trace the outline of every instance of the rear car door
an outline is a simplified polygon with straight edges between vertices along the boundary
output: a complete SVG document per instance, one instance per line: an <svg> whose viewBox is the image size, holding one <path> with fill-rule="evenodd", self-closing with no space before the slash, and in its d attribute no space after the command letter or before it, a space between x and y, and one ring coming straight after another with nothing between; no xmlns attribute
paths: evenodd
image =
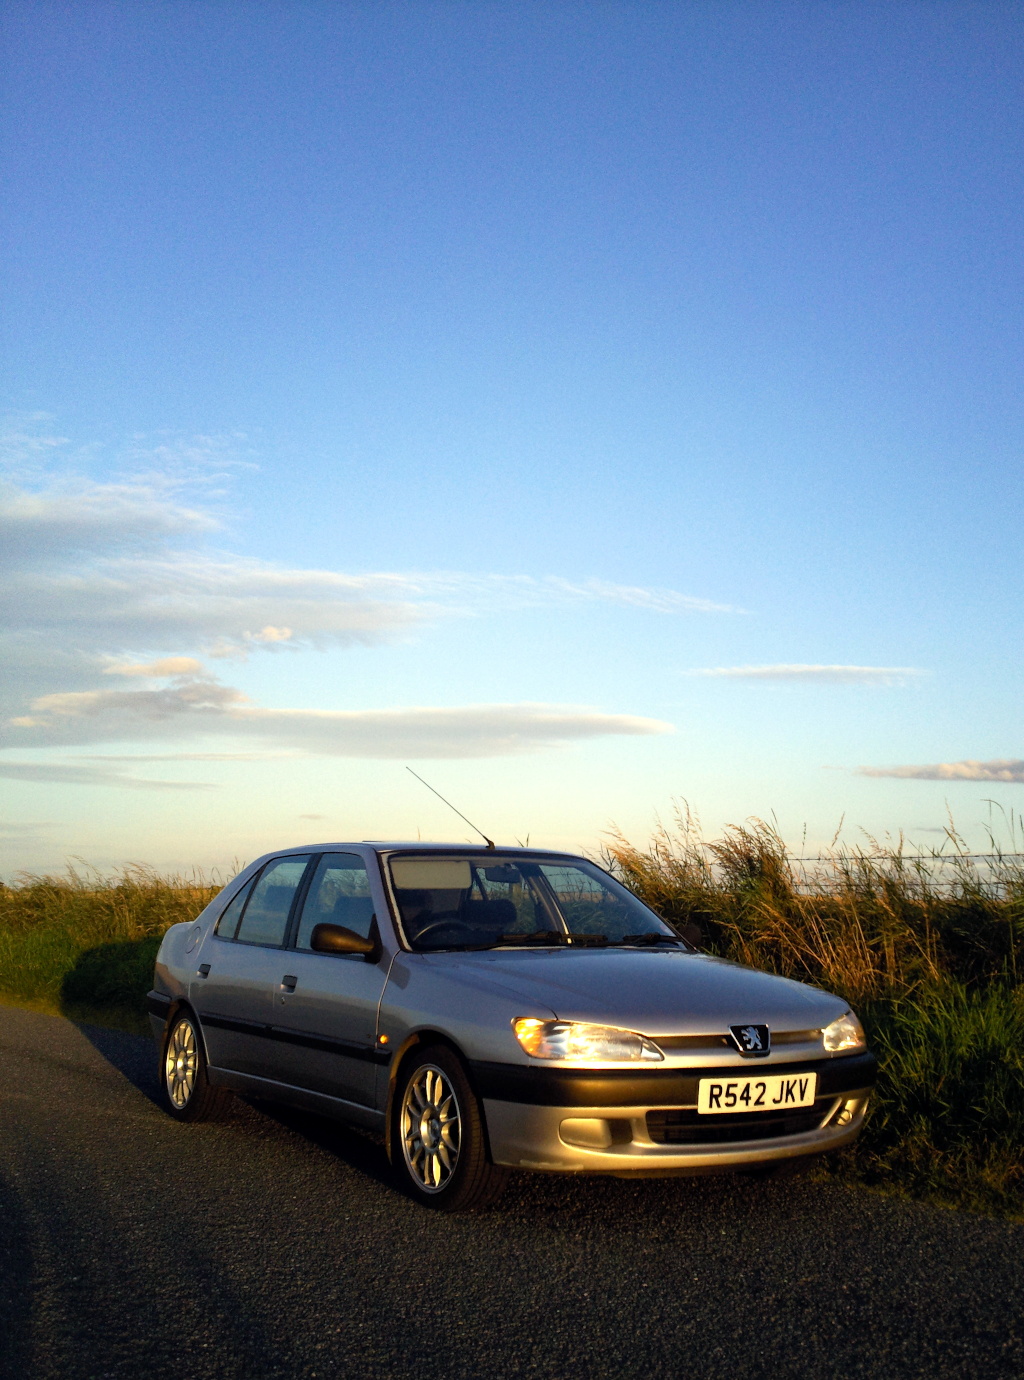
<svg viewBox="0 0 1024 1380"><path fill-rule="evenodd" d="M281 959L295 903L311 854L285 856L270 861L247 888L232 900L197 955L197 969L190 985L190 999L197 1012L205 1037L208 1059L211 1066L265 1078L271 1044L269 1037L275 988L280 979Z"/></svg>
<svg viewBox="0 0 1024 1380"><path fill-rule="evenodd" d="M343 926L366 938L382 929L388 937L391 927L382 924L377 931L377 915L386 916L379 878L368 871L365 859L356 853L332 852L320 856L307 890L291 947L275 954L278 967L273 1003L273 1077L289 1084L367 1107L376 1106L376 1068L387 1061L387 1055L376 1051L377 1012L387 973L389 944L384 945L378 962L359 955L313 953L309 943L315 925L324 922Z"/></svg>

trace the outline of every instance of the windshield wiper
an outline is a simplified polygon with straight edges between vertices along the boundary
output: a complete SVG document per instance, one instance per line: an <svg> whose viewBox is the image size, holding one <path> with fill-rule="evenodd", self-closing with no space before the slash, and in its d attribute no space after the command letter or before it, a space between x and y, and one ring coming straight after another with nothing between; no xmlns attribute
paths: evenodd
<svg viewBox="0 0 1024 1380"><path fill-rule="evenodd" d="M606 936L598 934L545 930L524 934L520 933L504 934L496 943L501 946L530 945L553 945L571 947L605 947L610 943Z"/></svg>
<svg viewBox="0 0 1024 1380"><path fill-rule="evenodd" d="M682 942L678 937L657 932L644 932L646 933L625 936L615 943L621 946L650 946L660 944L678 944Z"/></svg>
<svg viewBox="0 0 1024 1380"><path fill-rule="evenodd" d="M494 942L494 946L537 945L562 945L568 943L568 937L563 931L547 930L540 930L536 932L503 934Z"/></svg>

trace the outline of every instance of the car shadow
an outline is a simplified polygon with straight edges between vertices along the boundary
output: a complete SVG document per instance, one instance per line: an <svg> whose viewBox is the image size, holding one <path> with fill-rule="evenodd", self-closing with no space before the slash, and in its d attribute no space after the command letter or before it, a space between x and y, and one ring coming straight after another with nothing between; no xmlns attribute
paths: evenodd
<svg viewBox="0 0 1024 1380"><path fill-rule="evenodd" d="M153 1104L160 1105L156 1050L152 1039L110 1027L99 1026L85 1021L72 1021L76 1028L101 1056Z"/></svg>
<svg viewBox="0 0 1024 1380"><path fill-rule="evenodd" d="M375 1181L397 1190L396 1182L387 1159L382 1138L318 1115L265 1100L235 1095L232 1116L256 1116L305 1139ZM101 1056L154 1105L162 1107L154 1042L146 1037L85 1022L74 1022L77 1029Z"/></svg>
<svg viewBox="0 0 1024 1380"><path fill-rule="evenodd" d="M261 1116L284 1129L299 1135L369 1178L397 1192L398 1185L386 1154L383 1138L316 1114L259 1099L237 1099L249 1106Z"/></svg>

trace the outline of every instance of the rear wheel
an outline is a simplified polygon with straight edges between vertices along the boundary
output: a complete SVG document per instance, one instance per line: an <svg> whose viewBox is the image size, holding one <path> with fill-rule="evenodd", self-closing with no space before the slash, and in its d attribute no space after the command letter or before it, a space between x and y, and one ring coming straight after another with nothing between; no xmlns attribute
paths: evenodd
<svg viewBox="0 0 1024 1380"><path fill-rule="evenodd" d="M481 1110L459 1058L447 1048L438 1046L416 1051L400 1075L393 1105L392 1147L394 1164L409 1194L423 1205L446 1211L464 1211L487 1207L499 1197L507 1182L507 1171L492 1164L488 1158Z"/></svg>
<svg viewBox="0 0 1024 1380"><path fill-rule="evenodd" d="M171 1017L167 1024L162 1047L159 1071L163 1104L170 1115L181 1121L195 1121L215 1119L224 1113L230 1099L229 1091L209 1085L205 1057L196 1019L190 1011L182 1009Z"/></svg>

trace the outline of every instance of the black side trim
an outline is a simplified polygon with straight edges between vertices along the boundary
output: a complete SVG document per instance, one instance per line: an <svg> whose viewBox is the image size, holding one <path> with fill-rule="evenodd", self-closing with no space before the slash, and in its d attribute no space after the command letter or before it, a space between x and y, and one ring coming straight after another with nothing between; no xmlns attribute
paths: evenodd
<svg viewBox="0 0 1024 1380"><path fill-rule="evenodd" d="M346 1056L361 1061L382 1064L389 1062L391 1051L379 1051L375 1048L357 1042L321 1036L315 1036L283 1028L205 1013L200 1017L204 1025L269 1040Z"/></svg>
<svg viewBox="0 0 1024 1380"><path fill-rule="evenodd" d="M731 1078L752 1076L750 1066L709 1067L697 1070L661 1069L591 1071L471 1061L470 1068L478 1094L484 1098L533 1105L577 1107L628 1106L694 1106L697 1101L697 1086L700 1078ZM871 1088L876 1081L877 1061L870 1052L831 1059L758 1065L758 1073L818 1073L818 1097Z"/></svg>
<svg viewBox="0 0 1024 1380"><path fill-rule="evenodd" d="M170 1008L172 998L165 994L150 990L146 998L146 1006L149 1013L162 1018L166 1016Z"/></svg>

